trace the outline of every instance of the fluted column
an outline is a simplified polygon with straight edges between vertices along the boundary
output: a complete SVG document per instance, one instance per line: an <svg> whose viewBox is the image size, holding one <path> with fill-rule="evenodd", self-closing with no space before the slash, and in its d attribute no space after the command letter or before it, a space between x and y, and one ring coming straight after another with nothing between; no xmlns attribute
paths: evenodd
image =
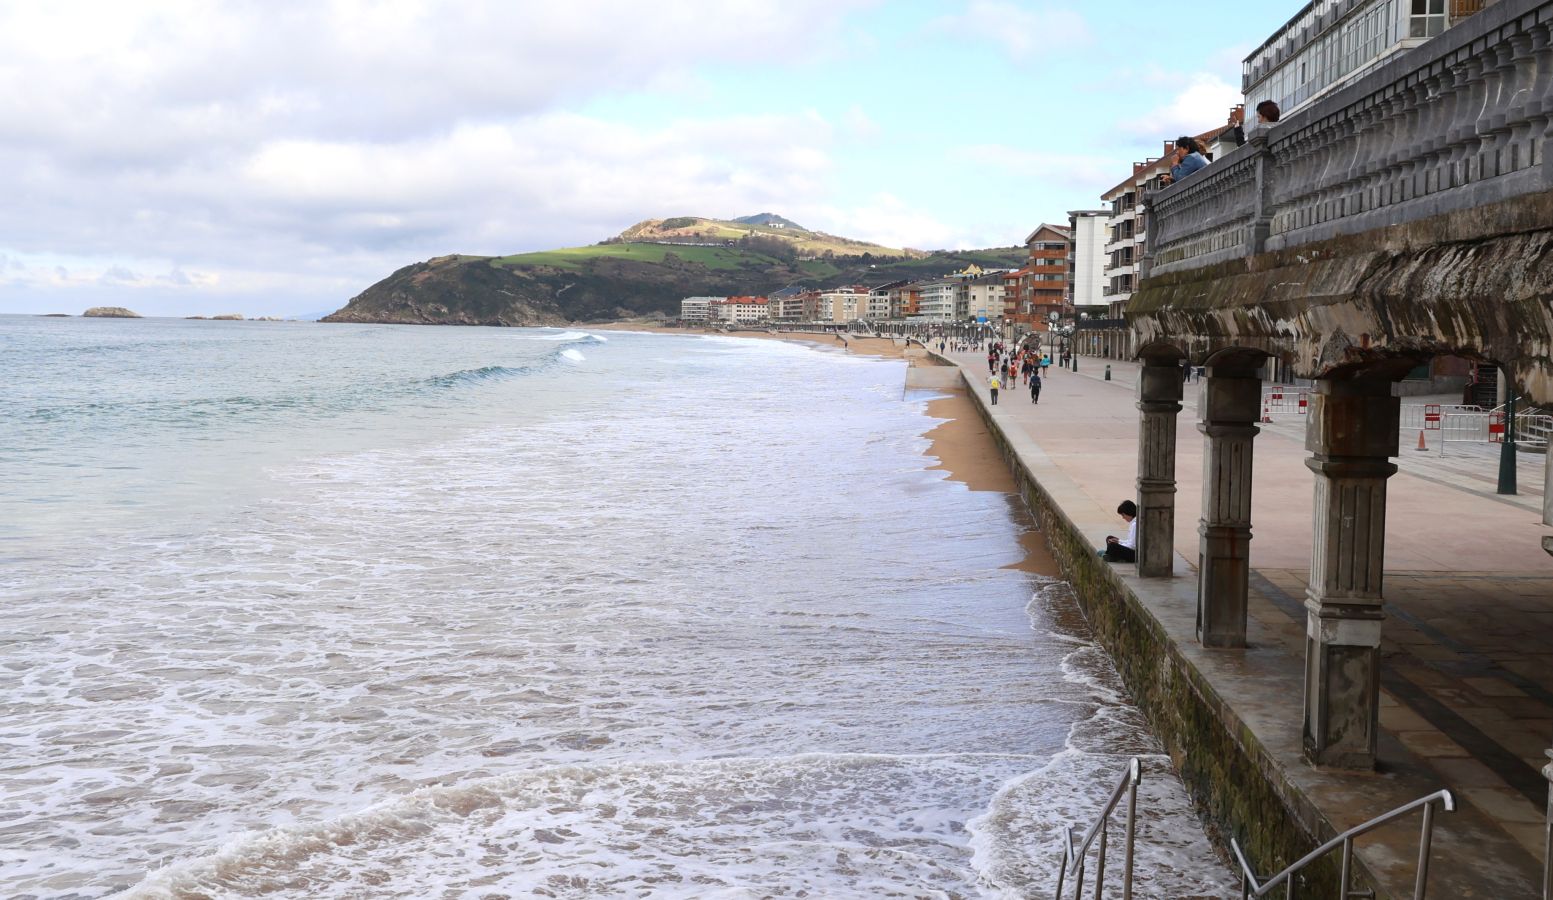
<svg viewBox="0 0 1553 900"><path fill-rule="evenodd" d="M1202 514L1199 527L1200 538L1197 631L1199 642L1206 647L1232 648L1245 646L1251 516L1253 441L1256 434L1262 382L1251 371L1209 365L1202 383L1200 432L1205 435Z"/></svg>
<svg viewBox="0 0 1553 900"><path fill-rule="evenodd" d="M1183 371L1179 364L1158 365L1145 362L1139 377L1137 407L1140 413L1137 489L1138 504L1137 569L1139 576L1168 578L1173 572L1175 514L1177 417L1182 407Z"/></svg>
<svg viewBox="0 0 1553 900"><path fill-rule="evenodd" d="M1387 459L1398 452L1399 403L1388 380L1372 379L1337 381L1322 379L1314 386L1307 430L1307 447L1314 455L1305 462L1315 474L1313 547L1310 579L1306 597L1307 625L1304 713L1304 750L1308 759L1315 764L1360 769L1373 768L1376 751L1387 479L1397 470Z"/></svg>

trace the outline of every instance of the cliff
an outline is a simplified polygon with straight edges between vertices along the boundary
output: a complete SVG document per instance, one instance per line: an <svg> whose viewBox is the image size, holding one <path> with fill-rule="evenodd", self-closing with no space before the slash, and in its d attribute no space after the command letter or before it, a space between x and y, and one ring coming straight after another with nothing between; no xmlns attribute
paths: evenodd
<svg viewBox="0 0 1553 900"><path fill-rule="evenodd" d="M530 326L563 324L567 319L554 302L554 288L526 272L490 265L489 258L445 256L403 267L353 298L344 308L319 320L326 322Z"/></svg>
<svg viewBox="0 0 1553 900"><path fill-rule="evenodd" d="M939 277L973 264L988 268L1013 268L1023 264L1027 252L1022 248L927 253L894 250L799 229L778 235L780 223L752 226L767 232L746 232L740 239L707 240L707 219L651 220L628 229L626 234L664 233L664 221L687 231L673 239L627 239L623 236L596 245L498 257L450 255L407 266L371 286L321 322L338 322L531 326L661 315L677 317L680 300L688 296L762 295L793 285L819 288ZM827 248L816 255L809 247L823 240ZM836 253L833 247L854 247L851 253Z"/></svg>

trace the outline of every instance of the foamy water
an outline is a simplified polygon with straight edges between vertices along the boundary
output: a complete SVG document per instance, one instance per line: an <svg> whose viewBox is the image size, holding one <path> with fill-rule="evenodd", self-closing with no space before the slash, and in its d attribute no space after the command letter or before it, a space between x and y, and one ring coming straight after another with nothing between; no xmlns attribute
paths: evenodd
<svg viewBox="0 0 1553 900"><path fill-rule="evenodd" d="M296 329L283 353L333 359L343 381L369 370L364 382L279 411L269 395L253 416L188 424L173 403L147 421L115 409L62 414L70 435L118 427L126 444L175 456L193 427L216 449L180 468L151 459L126 459L179 485L174 504L136 477L103 476L104 491L45 504L12 494L10 508L52 507L8 536L11 562L0 575L11 618L0 676L0 883L9 897L477 897L1048 896L1061 828L1092 816L1130 754L1146 757L1139 897L1232 895L1165 761L1086 633L1067 586L1011 570L1024 522L1006 496L971 492L926 468L923 397L901 395L901 365L762 342L494 329ZM267 434L258 473L209 486L246 459L231 448ZM35 421L8 467L47 456L49 428ZM223 352L281 355L231 329ZM53 475L28 471L27 496L55 496ZM38 409L71 406L36 384L25 391ZM113 449L88 443L92 467L109 466ZM150 343L158 323L133 323Z"/></svg>

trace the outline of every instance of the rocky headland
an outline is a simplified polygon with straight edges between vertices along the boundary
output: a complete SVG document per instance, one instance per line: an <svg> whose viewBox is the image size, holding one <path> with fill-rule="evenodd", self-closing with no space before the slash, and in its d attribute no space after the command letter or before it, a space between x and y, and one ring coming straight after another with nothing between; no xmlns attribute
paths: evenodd
<svg viewBox="0 0 1553 900"><path fill-rule="evenodd" d="M680 300L688 296L764 295L791 285L817 288L937 277L975 265L991 269L1018 268L1028 256L1024 248L925 252L894 249L810 231L777 216L765 215L725 221L686 217L642 222L617 236L595 245L498 257L447 255L403 267L350 300L345 307L319 320L324 322L536 326L678 316Z"/></svg>
<svg viewBox="0 0 1553 900"><path fill-rule="evenodd" d="M85 311L82 315L86 317L117 318L141 318L140 314L123 307L93 307Z"/></svg>

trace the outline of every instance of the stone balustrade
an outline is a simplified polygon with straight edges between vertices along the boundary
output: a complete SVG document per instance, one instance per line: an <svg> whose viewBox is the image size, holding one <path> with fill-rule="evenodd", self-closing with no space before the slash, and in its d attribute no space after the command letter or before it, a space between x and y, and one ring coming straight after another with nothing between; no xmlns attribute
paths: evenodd
<svg viewBox="0 0 1553 900"><path fill-rule="evenodd" d="M1503 0L1420 47L1404 53L1275 125L1257 130L1246 144L1185 181L1147 196L1149 234L1143 275L1191 270L1263 252L1281 250L1553 189L1553 162L1545 154L1553 111L1553 0Z"/></svg>

